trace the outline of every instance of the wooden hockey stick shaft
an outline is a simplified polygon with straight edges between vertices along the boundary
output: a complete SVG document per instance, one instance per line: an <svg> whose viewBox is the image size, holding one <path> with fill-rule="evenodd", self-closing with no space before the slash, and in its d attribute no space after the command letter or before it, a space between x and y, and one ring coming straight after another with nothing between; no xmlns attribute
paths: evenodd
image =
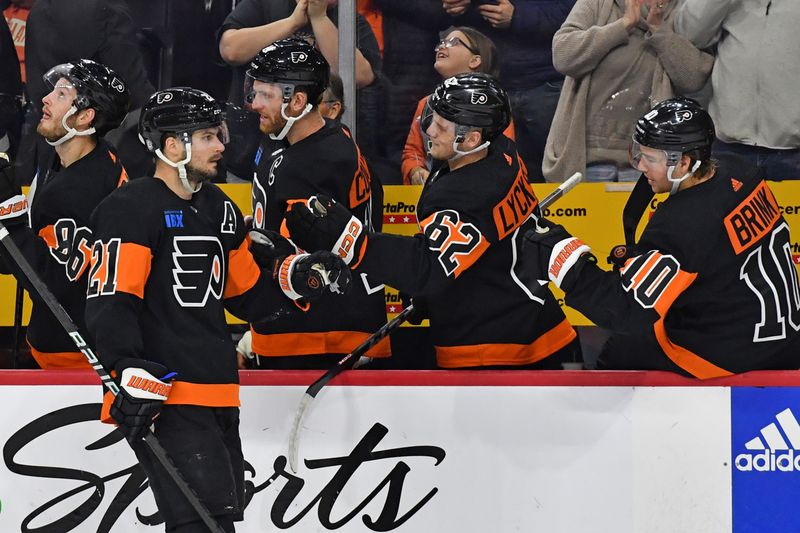
<svg viewBox="0 0 800 533"><path fill-rule="evenodd" d="M19 268L31 284L38 295L56 318L76 346L99 376L103 385L115 396L119 393L119 387L97 357L92 349L81 335L77 326L52 293L28 262L12 239L6 227L0 221L0 240ZM143 438L144 442L153 453L159 462L209 530L214 533L226 533L223 529L212 517L210 513L181 475L153 433L148 431Z"/></svg>
<svg viewBox="0 0 800 533"><path fill-rule="evenodd" d="M289 439L288 459L291 470L296 473L298 457L300 432L302 421L312 402L326 384L342 372L353 367L362 355L390 333L406 320L413 310L413 304L407 307L393 319L383 326L353 351L341 360L307 388L299 404L294 417ZM570 191L582 178L582 173L575 173L541 201L539 205L541 211Z"/></svg>

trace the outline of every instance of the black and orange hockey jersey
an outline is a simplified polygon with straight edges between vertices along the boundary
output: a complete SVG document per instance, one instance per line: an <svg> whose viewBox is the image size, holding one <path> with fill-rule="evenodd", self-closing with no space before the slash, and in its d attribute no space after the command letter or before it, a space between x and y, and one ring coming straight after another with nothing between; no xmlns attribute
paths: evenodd
<svg viewBox="0 0 800 533"><path fill-rule="evenodd" d="M34 269L80 328L85 331L84 314L86 280L93 238L88 226L91 213L101 200L129 179L125 170L115 154L104 141L99 140L97 145L90 153L63 169L55 152L53 163L39 172L30 204L31 227L15 226L10 231L12 237ZM76 350L75 345L45 304L33 296L33 306L27 336L33 356L42 368L90 368L84 355Z"/></svg>
<svg viewBox="0 0 800 533"><path fill-rule="evenodd" d="M287 146L259 159L253 186L253 226L277 231L281 229L288 203L320 193L326 194L346 206L369 227L380 230L382 223L383 195L382 188L345 127L327 120L323 128L297 143ZM314 302L309 310L301 316L280 317L267 323L253 323L252 350L261 356L293 356L349 353L386 322L384 289L380 283L367 277L362 270L356 268L353 272L353 283L346 295L329 297ZM387 337L368 352L370 357L388 357L391 351Z"/></svg>
<svg viewBox="0 0 800 533"><path fill-rule="evenodd" d="M742 174L749 165L734 158L723 157L713 177L672 196L658 206L635 246L635 253L618 272L606 272L590 262L585 265L565 301L599 325L618 333L612 337L601 355L603 366L615 368L676 370L699 378L711 378L757 369L797 369L800 365L800 287L791 251L788 226L769 187L754 171Z"/></svg>
<svg viewBox="0 0 800 533"><path fill-rule="evenodd" d="M417 207L422 232L413 238L371 233L362 265L365 271L379 280L426 301L430 315L430 332L436 351L438 366L445 368L505 365L521 366L538 362L564 348L576 338L576 334L551 292L528 278L518 262L518 252L524 232L532 223L531 217L538 202L528 182L526 169L517 157L513 142L501 136L492 143L486 158L450 172L446 165L427 180Z"/></svg>
<svg viewBox="0 0 800 533"><path fill-rule="evenodd" d="M133 357L158 362L177 374L167 403L212 406L238 406L238 375L235 348L226 324L225 309L246 320L265 319L270 313L294 307L268 272L262 275L248 249L245 226L239 208L216 186L207 182L190 200L181 199L158 178L141 178L116 191L104 200L93 214L91 224L95 237L87 290L86 319L89 332L101 361L111 371L119 359Z"/></svg>

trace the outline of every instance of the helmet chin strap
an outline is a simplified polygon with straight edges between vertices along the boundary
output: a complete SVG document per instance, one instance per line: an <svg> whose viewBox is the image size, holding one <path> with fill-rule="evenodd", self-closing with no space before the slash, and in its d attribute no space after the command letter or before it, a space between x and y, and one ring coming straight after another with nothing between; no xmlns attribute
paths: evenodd
<svg viewBox="0 0 800 533"><path fill-rule="evenodd" d="M456 155L448 159L448 162L453 162L463 157L480 151L490 146L491 141L486 141L480 145L470 150L463 151L458 148L458 145L464 142L464 135L457 135L453 142L452 148Z"/></svg>
<svg viewBox="0 0 800 533"><path fill-rule="evenodd" d="M177 169L181 183L185 190L191 194L194 194L200 190L202 186L202 181L197 184L196 188L193 188L190 184L187 178L186 165L191 160L192 154L192 144L186 133L182 133L181 136L181 142L183 143L186 150L186 156L183 160L176 162L169 160L163 153L160 148L155 151L158 158L170 166Z"/></svg>
<svg viewBox="0 0 800 533"><path fill-rule="evenodd" d="M71 139L77 136L87 136L95 133L95 128L91 127L85 130L79 131L67 125L67 119L78 111L74 104L63 117L62 120L62 126L68 132L56 141L45 140L51 146L58 146Z"/></svg>
<svg viewBox="0 0 800 533"><path fill-rule="evenodd" d="M295 121L299 120L312 111L313 107L311 104L307 104L302 113L296 117L290 117L285 114L285 110L288 106L288 102L284 102L281 107L281 115L287 122L278 134L269 134L269 137L274 140L282 140L288 133Z"/></svg>
<svg viewBox="0 0 800 533"><path fill-rule="evenodd" d="M689 171L681 177L677 178L673 178L673 173L675 169L675 165L669 166L667 169L667 178L672 184L669 194L673 195L678 192L679 185L688 178L694 175L694 174L701 164L701 161L696 161L691 170Z"/></svg>

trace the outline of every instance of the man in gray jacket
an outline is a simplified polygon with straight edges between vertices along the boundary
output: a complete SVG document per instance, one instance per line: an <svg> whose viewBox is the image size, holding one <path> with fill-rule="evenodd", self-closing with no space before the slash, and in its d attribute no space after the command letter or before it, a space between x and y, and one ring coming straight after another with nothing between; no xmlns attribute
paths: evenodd
<svg viewBox="0 0 800 533"><path fill-rule="evenodd" d="M800 179L800 110L794 93L800 84L800 32L800 3L796 0L684 0L675 17L675 31L684 35L700 48L717 47L716 59L712 74L713 95L709 104L709 112L717 127L718 140L714 145L714 153L735 153L760 167L764 178L773 180Z"/></svg>

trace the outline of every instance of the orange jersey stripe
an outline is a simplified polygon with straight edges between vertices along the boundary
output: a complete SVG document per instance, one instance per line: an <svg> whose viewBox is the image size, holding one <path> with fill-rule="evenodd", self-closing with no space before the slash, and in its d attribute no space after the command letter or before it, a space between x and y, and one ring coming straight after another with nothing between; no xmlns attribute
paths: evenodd
<svg viewBox="0 0 800 533"><path fill-rule="evenodd" d="M260 270L248 249L249 239L245 239L239 247L229 253L228 264L228 277L226 283L224 294L224 298L229 298L241 295L251 289L257 282L260 275Z"/></svg>
<svg viewBox="0 0 800 533"><path fill-rule="evenodd" d="M41 352L29 344L30 349L33 357L41 369L91 369L92 367L88 362L85 355L80 352Z"/></svg>
<svg viewBox="0 0 800 533"><path fill-rule="evenodd" d="M261 356L296 356L314 354L348 354L368 338L370 334L364 332L352 331L313 332L297 333L262 334L252 331L252 351ZM367 351L365 355L375 358L385 358L391 355L389 338L387 337Z"/></svg>
<svg viewBox="0 0 800 533"><path fill-rule="evenodd" d="M534 363L543 359L561 349L574 340L578 335L566 319L542 335L530 344L487 344L456 346L435 346L438 367L451 368L502 365L524 365Z"/></svg>
<svg viewBox="0 0 800 533"><path fill-rule="evenodd" d="M116 291L126 292L143 299L144 288L150 273L152 256L151 250L145 246L133 243L121 243L119 247L119 253L116 274Z"/></svg>
<svg viewBox="0 0 800 533"><path fill-rule="evenodd" d="M54 225L50 224L50 225L44 227L39 231L39 235L46 243L49 248L56 248L56 239L55 234Z"/></svg>
<svg viewBox="0 0 800 533"><path fill-rule="evenodd" d="M668 337L665 326L663 317L654 324L654 330L658 342L664 352L675 364L695 377L701 379L709 379L719 377L730 376L732 373L717 366L689 350L672 342Z"/></svg>
<svg viewBox="0 0 800 533"><path fill-rule="evenodd" d="M189 382L173 381L168 398L164 403L168 405L194 405L208 407L240 407L239 384L198 384ZM114 397L110 392L105 392L100 417L102 423L116 424L110 415L110 407L113 403Z"/></svg>

